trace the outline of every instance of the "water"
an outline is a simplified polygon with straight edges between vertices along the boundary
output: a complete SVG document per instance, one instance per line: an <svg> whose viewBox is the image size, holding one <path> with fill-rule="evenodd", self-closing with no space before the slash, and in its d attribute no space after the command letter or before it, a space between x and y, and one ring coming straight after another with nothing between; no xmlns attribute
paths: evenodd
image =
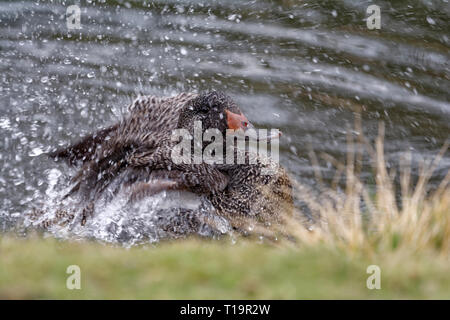
<svg viewBox="0 0 450 320"><path fill-rule="evenodd" d="M48 196L56 169L63 175L71 174L64 165L52 163L43 153L56 146L66 145L94 129L117 121L129 103L139 94L170 95L184 91L223 90L233 97L256 127L278 128L284 133L281 143L281 162L297 180L314 186L313 169L308 154L311 149L345 160L346 133L352 129L356 111L361 111L364 134L372 141L376 137L379 120L386 123L385 150L389 161L395 162L403 152L410 151L415 162L434 156L450 135L450 105L448 92L450 76L450 6L448 1L376 1L381 8L381 30L368 30L364 18L370 1L284 1L81 1L81 29L68 31L65 10L74 1L0 1L0 230L7 230L30 209ZM447 153L433 176L433 181L438 181L450 169L450 157ZM334 168L320 161L325 180L333 178ZM370 184L368 165L363 167L363 175Z"/></svg>

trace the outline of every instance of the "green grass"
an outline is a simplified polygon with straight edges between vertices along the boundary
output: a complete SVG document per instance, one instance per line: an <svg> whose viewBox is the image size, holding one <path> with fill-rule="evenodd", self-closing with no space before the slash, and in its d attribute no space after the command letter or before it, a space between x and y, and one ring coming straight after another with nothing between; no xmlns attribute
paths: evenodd
<svg viewBox="0 0 450 320"><path fill-rule="evenodd" d="M224 299L380 299L429 298L450 299L450 265L447 260L438 258L431 253L414 254L374 255L370 258L320 246L288 248L240 240L234 245L227 241L191 240L161 243L155 246L128 249L106 246L96 243L73 243L35 237L28 239L19 239L7 236L0 239L0 299ZM366 289L366 269L371 263L381 267L381 290ZM67 290L66 285L66 267L74 264L81 268L81 290Z"/></svg>

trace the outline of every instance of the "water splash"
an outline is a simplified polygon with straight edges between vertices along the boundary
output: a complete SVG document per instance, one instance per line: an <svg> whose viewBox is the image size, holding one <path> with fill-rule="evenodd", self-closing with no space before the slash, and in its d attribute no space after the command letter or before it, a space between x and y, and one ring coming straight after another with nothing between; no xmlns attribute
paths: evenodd
<svg viewBox="0 0 450 320"><path fill-rule="evenodd" d="M194 234L206 237L215 237L226 234L231 231L231 227L227 220L214 214L214 209L205 199L189 192L181 191L166 191L133 203L129 202L128 194L126 187L113 197L103 196L96 203L94 211L82 225L83 209L77 197L64 198L71 186L66 182L67 178L59 169L51 169L48 173L48 186L46 192L46 198L38 214L30 214L25 221L25 227L41 229L59 239L69 239L73 240L90 239L111 243L117 243L127 247L140 244L157 242L163 239L183 237ZM112 193L108 189L105 194Z"/></svg>

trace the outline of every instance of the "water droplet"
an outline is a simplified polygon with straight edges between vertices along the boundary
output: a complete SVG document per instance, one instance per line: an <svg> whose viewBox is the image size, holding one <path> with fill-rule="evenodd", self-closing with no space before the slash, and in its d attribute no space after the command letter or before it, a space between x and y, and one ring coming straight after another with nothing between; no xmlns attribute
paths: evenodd
<svg viewBox="0 0 450 320"><path fill-rule="evenodd" d="M436 23L435 22L431 17L427 16L426 21L427 19L427 22L431 25L435 25Z"/></svg>
<svg viewBox="0 0 450 320"><path fill-rule="evenodd" d="M38 147L34 148L33 148L29 154L30 157L35 157L40 155L45 152L40 148Z"/></svg>

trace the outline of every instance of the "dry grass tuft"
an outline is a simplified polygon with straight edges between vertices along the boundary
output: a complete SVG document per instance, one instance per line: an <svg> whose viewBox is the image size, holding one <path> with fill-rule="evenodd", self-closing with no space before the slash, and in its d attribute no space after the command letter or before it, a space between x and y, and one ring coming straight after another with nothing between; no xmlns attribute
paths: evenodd
<svg viewBox="0 0 450 320"><path fill-rule="evenodd" d="M319 171L316 171L317 180L321 187L319 195L309 187L296 182L294 188L296 196L303 201L312 213L314 222L299 221L298 217L305 217L299 208L294 216L284 216L282 227L271 234L283 234L293 241L283 241L290 246L322 244L326 246L351 252L365 253L370 255L380 252L386 253L395 251L410 252L434 251L445 258L450 258L450 170L438 187L430 191L430 178L448 148L448 142L433 161L421 163L418 181L413 184L411 176L411 159L410 155L401 160L399 174L397 178L394 169L388 170L383 149L384 125L380 124L378 137L372 147L361 133L361 127L359 119L356 123L356 130L360 133L356 144L351 135L348 135L348 149L346 163L342 163L328 155L320 155L324 159L336 165L336 176L330 187L325 187ZM375 186L363 183L359 177L362 152L354 152L357 147L362 148L368 153L372 161L375 182ZM345 173L345 190L343 191L336 187L342 173ZM313 162L318 162L314 155Z"/></svg>

